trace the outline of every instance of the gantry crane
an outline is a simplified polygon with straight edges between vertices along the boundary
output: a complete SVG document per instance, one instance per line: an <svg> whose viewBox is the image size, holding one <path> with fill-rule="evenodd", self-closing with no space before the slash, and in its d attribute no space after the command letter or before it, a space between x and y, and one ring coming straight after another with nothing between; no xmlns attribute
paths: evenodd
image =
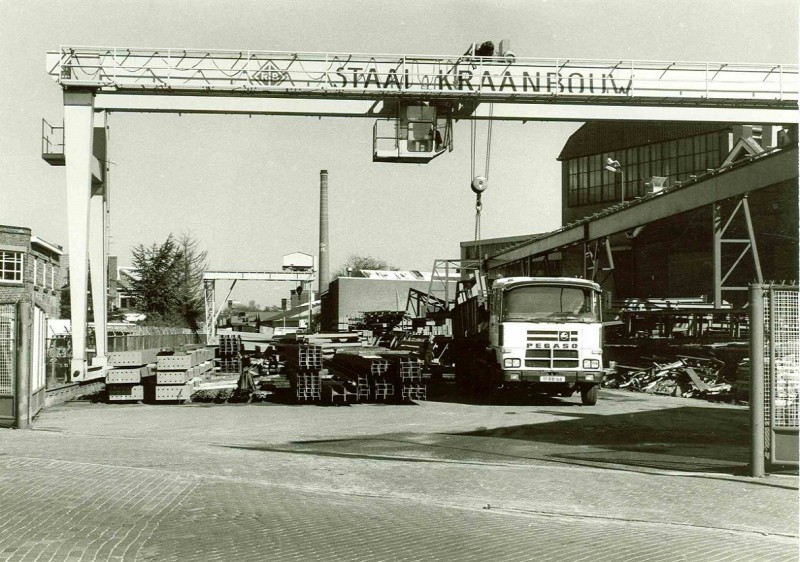
<svg viewBox="0 0 800 562"><path fill-rule="evenodd" d="M73 380L87 378L85 343L87 256L92 247L90 265L96 294L105 295L105 193L106 170L104 153L106 128L101 121L106 112L159 112L364 117L377 120L373 132L373 160L426 163L452 147L452 120L642 120L794 124L798 117L798 65L657 61L517 58L501 47L496 57L477 47L460 56L130 48L65 46L47 54L47 72L64 90L64 158L53 162L66 164L73 334ZM96 323L99 363L104 359L105 318ZM378 123L389 120L388 132Z"/></svg>

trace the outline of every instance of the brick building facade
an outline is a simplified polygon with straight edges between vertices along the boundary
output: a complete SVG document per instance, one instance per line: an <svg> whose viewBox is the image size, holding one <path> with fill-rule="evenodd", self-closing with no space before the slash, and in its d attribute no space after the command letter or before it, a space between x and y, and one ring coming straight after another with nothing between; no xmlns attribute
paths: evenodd
<svg viewBox="0 0 800 562"><path fill-rule="evenodd" d="M60 309L62 280L61 261L63 253L62 247L32 236L30 228L23 227L0 225L0 303L30 302L41 308L49 318L60 318Z"/></svg>

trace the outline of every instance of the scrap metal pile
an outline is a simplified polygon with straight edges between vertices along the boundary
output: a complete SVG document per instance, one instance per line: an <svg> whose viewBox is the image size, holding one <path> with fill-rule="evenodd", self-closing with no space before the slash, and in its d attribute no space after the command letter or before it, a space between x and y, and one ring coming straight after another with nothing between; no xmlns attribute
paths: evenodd
<svg viewBox="0 0 800 562"><path fill-rule="evenodd" d="M617 388L664 395L721 400L731 400L734 396L733 385L723 378L722 373L725 363L717 359L686 356L676 356L675 360L662 361L654 358L649 359L647 364L635 366L616 364L605 375L603 386L607 388Z"/></svg>

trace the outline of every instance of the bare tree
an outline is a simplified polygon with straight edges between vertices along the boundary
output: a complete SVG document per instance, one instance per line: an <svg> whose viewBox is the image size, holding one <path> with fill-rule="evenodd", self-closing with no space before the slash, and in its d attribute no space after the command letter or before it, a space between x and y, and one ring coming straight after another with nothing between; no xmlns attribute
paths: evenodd
<svg viewBox="0 0 800 562"><path fill-rule="evenodd" d="M396 271L398 268L389 264L389 263L382 259L369 256L365 256L351 255L343 265L332 275L332 280L341 277L346 277L350 271L365 270L389 270Z"/></svg>

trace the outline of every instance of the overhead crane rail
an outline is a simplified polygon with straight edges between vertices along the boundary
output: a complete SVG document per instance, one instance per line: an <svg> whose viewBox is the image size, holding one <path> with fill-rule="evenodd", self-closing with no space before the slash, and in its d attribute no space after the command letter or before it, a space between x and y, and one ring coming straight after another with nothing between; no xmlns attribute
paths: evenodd
<svg viewBox="0 0 800 562"><path fill-rule="evenodd" d="M775 64L521 58L458 56L395 55L253 51L220 51L181 49L151 49L88 47L63 47L47 54L47 73L65 88L91 88L103 93L235 95L251 94L255 96L366 99L405 98L460 102L458 108L465 117L474 109L468 100L504 103L540 103L558 100L559 104L604 100L611 104L685 105L717 107L728 105L751 107L796 108L798 97L798 64Z"/></svg>

